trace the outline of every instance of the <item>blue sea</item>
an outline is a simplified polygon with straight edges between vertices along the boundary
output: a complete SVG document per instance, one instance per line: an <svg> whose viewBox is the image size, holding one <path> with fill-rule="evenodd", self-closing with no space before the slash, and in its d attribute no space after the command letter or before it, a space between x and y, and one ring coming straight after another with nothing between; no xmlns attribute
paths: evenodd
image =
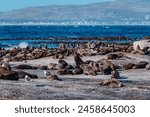
<svg viewBox="0 0 150 117"><path fill-rule="evenodd" d="M25 44L31 46L45 45L45 42L47 42L48 46L54 48L59 46L54 42L71 42L73 43L79 41L83 42L90 41L85 39L81 40L78 40L78 38L83 37L81 38L94 37L114 37L119 36L124 37L128 37L131 39L125 40L121 40L120 43L125 43L130 42L144 38L146 36L150 36L150 26L0 26L0 47L7 48L17 47L17 46ZM113 43L119 40L112 40ZM89 40L92 41L98 41L96 40ZM111 40L109 40L110 41L111 43Z"/></svg>

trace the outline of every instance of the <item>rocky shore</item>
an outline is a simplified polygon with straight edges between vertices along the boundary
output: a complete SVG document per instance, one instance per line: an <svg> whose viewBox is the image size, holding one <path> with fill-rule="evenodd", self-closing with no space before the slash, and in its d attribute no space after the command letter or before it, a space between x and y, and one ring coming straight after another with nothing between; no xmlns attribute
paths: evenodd
<svg viewBox="0 0 150 117"><path fill-rule="evenodd" d="M11 50L6 50L0 47L0 88L1 90L0 95L0 99L53 99L51 100L60 99L88 99L92 100L97 99L150 99L149 94L150 96L150 50L149 37L143 41L128 44L124 44L97 42L79 43L75 46L71 44L67 43L60 43L59 48L37 47L15 48Z"/></svg>

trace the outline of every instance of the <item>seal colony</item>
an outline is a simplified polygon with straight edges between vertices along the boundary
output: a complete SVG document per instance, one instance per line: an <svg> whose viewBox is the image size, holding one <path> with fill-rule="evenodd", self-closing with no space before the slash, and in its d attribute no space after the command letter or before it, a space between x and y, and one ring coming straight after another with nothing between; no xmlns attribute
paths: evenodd
<svg viewBox="0 0 150 117"><path fill-rule="evenodd" d="M4 48L0 48L0 68L1 90L6 90L10 93L7 96L4 92L0 93L0 98L1 96L3 100L7 98L14 99L61 99L61 95L63 99L148 99L148 95L150 94L150 90L149 86L150 80L150 40L148 37L140 41L129 44L106 43L102 42L95 42L81 43L74 46L64 43L60 43L58 48L48 48L48 46L42 47L37 47L15 48L11 50L5 50ZM24 86L32 87L35 94L39 92L42 94L37 95L30 95L28 90L23 88ZM139 76L139 70L143 73L145 73L145 79L141 80L143 76ZM17 92L16 96L11 97L11 88L15 92ZM131 91L135 91L137 93L130 94L126 94L131 87ZM19 87L20 85L23 89L28 95L26 97ZM116 92L117 88L120 92L120 96L117 96ZM124 98L122 93L123 90L128 97ZM112 94L110 98L106 92L111 92ZM100 96L100 91L104 91L105 93ZM53 92L52 96L48 93ZM85 98L83 95L90 96ZM134 75L130 75L131 73L135 73ZM43 83L40 85L36 83ZM147 82L141 85L145 81ZM20 93L18 95L18 89ZM11 87L8 86L11 84ZM43 90L44 92L40 92ZM86 92L84 95L84 91ZM146 92L146 94L142 94ZM140 96L145 95L142 97ZM45 92L46 94L43 94Z"/></svg>

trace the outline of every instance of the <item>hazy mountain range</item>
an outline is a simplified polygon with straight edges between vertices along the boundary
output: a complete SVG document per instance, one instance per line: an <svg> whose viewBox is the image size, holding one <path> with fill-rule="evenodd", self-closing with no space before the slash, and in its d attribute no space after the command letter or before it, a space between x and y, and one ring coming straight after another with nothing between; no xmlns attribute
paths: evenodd
<svg viewBox="0 0 150 117"><path fill-rule="evenodd" d="M45 24L95 24L150 24L150 0L117 0L113 2L108 2L98 3L83 5L52 5L46 6L30 7L22 9L4 12L0 12L0 22L1 24L12 23L19 23L30 24L35 23L40 24L38 23Z"/></svg>

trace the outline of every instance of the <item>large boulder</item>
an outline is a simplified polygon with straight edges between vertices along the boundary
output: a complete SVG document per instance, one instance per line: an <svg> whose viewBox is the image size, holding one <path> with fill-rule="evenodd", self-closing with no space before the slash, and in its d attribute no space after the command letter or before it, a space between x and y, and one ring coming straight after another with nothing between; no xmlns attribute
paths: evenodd
<svg viewBox="0 0 150 117"><path fill-rule="evenodd" d="M136 41L133 43L133 47L135 51L142 50L148 47L150 47L150 40L149 39L145 39L140 41Z"/></svg>

